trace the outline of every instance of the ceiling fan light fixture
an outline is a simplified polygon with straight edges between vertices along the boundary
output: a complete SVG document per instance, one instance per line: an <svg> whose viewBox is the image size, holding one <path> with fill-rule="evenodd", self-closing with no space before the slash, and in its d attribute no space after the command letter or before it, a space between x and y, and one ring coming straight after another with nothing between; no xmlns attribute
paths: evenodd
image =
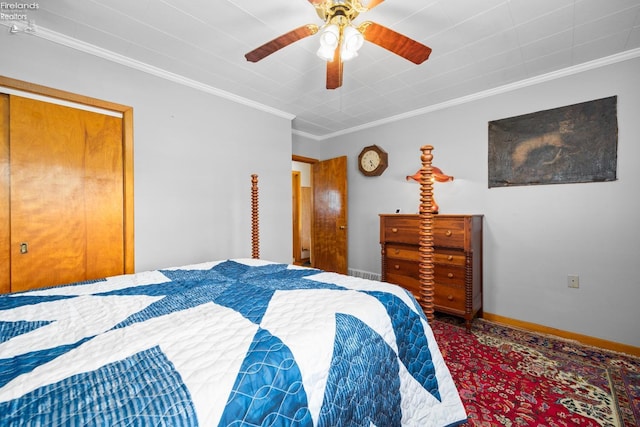
<svg viewBox="0 0 640 427"><path fill-rule="evenodd" d="M335 49L325 48L327 47L320 46L316 53L318 57L326 61L329 61L333 60Z"/></svg>
<svg viewBox="0 0 640 427"><path fill-rule="evenodd" d="M321 34L320 39L320 43L322 47L332 48L334 49L338 46L340 38L340 30L338 26L334 24L330 24L325 27Z"/></svg>
<svg viewBox="0 0 640 427"><path fill-rule="evenodd" d="M350 25L346 25L343 31L343 39L341 49L341 57L343 61L351 59L358 55L358 51L362 46L364 42L364 37L359 30L354 27Z"/></svg>
<svg viewBox="0 0 640 427"><path fill-rule="evenodd" d="M321 58L328 61L333 60L335 49L338 47L340 39L340 30L338 26L334 24L330 24L325 27L320 36L320 47L317 52L317 55Z"/></svg>

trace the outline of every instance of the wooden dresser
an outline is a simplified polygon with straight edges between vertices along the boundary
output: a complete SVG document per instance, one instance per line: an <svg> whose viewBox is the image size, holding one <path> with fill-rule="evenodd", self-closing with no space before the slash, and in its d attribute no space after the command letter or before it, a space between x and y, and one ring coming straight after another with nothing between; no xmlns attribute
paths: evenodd
<svg viewBox="0 0 640 427"><path fill-rule="evenodd" d="M466 321L466 328L470 329L472 320L476 314L481 315L483 298L482 271L482 237L483 215L453 215L435 214L433 220L435 294L434 299L435 311L463 317ZM420 218L418 214L380 214L380 237L382 260L382 280L400 285L411 291L418 301L420 300L419 261L419 230Z"/></svg>

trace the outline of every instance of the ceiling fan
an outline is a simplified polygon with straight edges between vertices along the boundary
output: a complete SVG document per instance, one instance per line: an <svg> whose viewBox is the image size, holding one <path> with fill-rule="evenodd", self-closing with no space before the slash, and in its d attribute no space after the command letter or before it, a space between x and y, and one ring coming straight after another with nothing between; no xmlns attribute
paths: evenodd
<svg viewBox="0 0 640 427"><path fill-rule="evenodd" d="M286 33L268 42L246 54L246 59L251 62L258 62L273 53L297 41L315 34L321 30L320 41L320 48L316 54L327 61L326 84L326 89L336 89L342 85L343 67L343 62L357 56L357 52L365 40L388 50L416 64L420 64L428 58L432 49L418 42L379 24L370 21L366 21L356 27L352 22L360 13L368 11L382 3L385 0L308 0L315 8L318 15L324 24L320 26L313 24L307 24Z"/></svg>

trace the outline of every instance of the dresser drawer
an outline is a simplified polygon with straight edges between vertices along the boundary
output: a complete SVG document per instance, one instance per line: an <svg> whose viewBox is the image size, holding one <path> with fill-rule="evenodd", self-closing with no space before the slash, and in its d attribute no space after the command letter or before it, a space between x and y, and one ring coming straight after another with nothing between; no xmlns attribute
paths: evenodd
<svg viewBox="0 0 640 427"><path fill-rule="evenodd" d="M466 305L465 294L465 290L461 288L437 285L435 289L434 302L436 306L444 307L459 311L465 311Z"/></svg>
<svg viewBox="0 0 640 427"><path fill-rule="evenodd" d="M462 217L437 217L434 222L433 229L434 246L450 247L457 248L464 248L465 240L465 219Z"/></svg>
<svg viewBox="0 0 640 427"><path fill-rule="evenodd" d="M418 262L420 258L418 247L414 246L401 245L391 244L387 244L385 247L385 255L387 259L395 259L408 260L414 262Z"/></svg>
<svg viewBox="0 0 640 427"><path fill-rule="evenodd" d="M450 286L455 286L464 289L465 285L465 268L463 267L438 264L434 264L434 280L437 286L443 285Z"/></svg>
<svg viewBox="0 0 640 427"><path fill-rule="evenodd" d="M389 275L398 275L407 276L419 281L419 264L414 261L398 259L388 259L385 263L385 277L389 277Z"/></svg>
<svg viewBox="0 0 640 427"><path fill-rule="evenodd" d="M460 266L464 266L466 262L466 256L464 252L454 250L450 250L442 248L437 248L434 253L434 263L439 264L451 265Z"/></svg>
<svg viewBox="0 0 640 427"><path fill-rule="evenodd" d="M389 243L387 242L403 243L415 245L419 245L419 217L415 216L399 216L395 217L386 217L383 222L381 229L381 242Z"/></svg>

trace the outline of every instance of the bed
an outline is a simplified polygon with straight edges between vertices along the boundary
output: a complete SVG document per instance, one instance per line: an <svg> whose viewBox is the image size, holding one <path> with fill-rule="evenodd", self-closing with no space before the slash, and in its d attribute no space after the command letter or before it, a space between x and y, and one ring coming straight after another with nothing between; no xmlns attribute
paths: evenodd
<svg viewBox="0 0 640 427"><path fill-rule="evenodd" d="M254 175L252 182L252 258L228 259L119 276L25 292L0 295L0 426L46 425L289 426L450 426L466 422L465 410L432 333L424 309L405 289L391 284L258 259L257 180ZM429 276L428 258L423 273Z"/></svg>

